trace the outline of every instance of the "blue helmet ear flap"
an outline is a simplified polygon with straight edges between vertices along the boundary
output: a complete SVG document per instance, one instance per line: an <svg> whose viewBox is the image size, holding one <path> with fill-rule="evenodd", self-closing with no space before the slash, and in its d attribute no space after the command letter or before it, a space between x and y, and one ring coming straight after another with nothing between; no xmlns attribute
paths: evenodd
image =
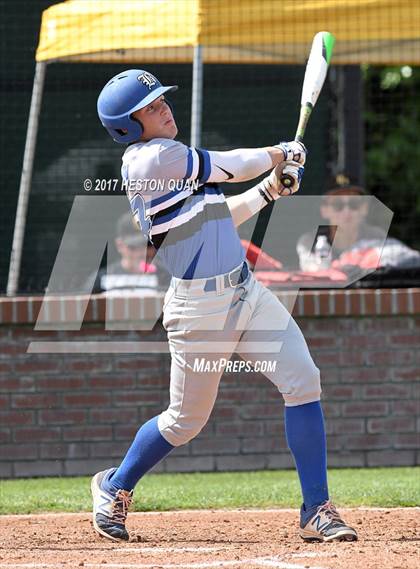
<svg viewBox="0 0 420 569"><path fill-rule="evenodd" d="M106 124L102 123L103 125L114 140L119 143L128 144L134 140L138 139L141 137L143 130L142 126L137 120L133 119L129 116L121 117L116 118L110 117L107 118Z"/></svg>
<svg viewBox="0 0 420 569"><path fill-rule="evenodd" d="M138 129L138 133L137 137L138 139L142 136L144 129L142 124L140 120L136 118L134 118L132 114L129 116L129 120L133 123L135 123L136 127L133 127Z"/></svg>

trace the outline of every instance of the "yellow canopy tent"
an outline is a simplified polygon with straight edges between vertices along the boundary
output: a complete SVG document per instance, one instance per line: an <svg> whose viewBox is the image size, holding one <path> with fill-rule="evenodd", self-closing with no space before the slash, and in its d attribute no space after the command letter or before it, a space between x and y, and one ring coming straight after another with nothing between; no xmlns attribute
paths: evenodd
<svg viewBox="0 0 420 569"><path fill-rule="evenodd" d="M75 61L137 63L141 61L156 62L187 62L193 60L194 46L201 45L204 63L304 63L312 36L325 27L337 37L333 62L341 64L379 64L420 63L420 2L416 0L292 0L136 0L71 0L50 7L43 14L40 39L36 55L37 61L53 61L65 59Z"/></svg>
<svg viewBox="0 0 420 569"><path fill-rule="evenodd" d="M50 62L64 61L83 62L114 62L139 65L143 62L193 62L193 78L191 124L191 145L200 144L203 63L292 64L304 63L314 33L326 28L337 37L333 61L337 64L420 64L420 0L284 0L70 0L49 7L43 14L38 48L36 54L36 67L24 156L10 266L7 294L15 294L18 283L27 206L30 188L39 116L46 66Z"/></svg>

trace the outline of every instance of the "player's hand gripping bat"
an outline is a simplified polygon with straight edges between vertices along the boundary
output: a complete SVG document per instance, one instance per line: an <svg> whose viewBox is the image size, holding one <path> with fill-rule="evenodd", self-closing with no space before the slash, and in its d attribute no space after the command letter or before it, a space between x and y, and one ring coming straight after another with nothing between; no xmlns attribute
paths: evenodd
<svg viewBox="0 0 420 569"><path fill-rule="evenodd" d="M323 31L317 33L314 37L305 72L302 90L300 115L295 137L296 141L302 142L308 121L324 83L331 58L335 40L334 36L330 32ZM294 179L286 174L281 177L281 182L284 187L292 187L294 183Z"/></svg>

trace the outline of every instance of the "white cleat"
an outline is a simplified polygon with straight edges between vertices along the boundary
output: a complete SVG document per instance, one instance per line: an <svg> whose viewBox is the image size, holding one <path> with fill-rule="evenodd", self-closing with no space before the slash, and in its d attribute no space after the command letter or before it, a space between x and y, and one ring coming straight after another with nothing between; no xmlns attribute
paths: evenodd
<svg viewBox="0 0 420 569"><path fill-rule="evenodd" d="M346 524L341 518L337 510L330 501L329 500L317 507L313 515L305 523L301 516L300 536L306 541L319 541L323 542L336 541L358 541L357 532L351 527Z"/></svg>
<svg viewBox="0 0 420 569"><path fill-rule="evenodd" d="M93 525L95 530L101 535L113 541L129 540L129 535L125 527L128 510L132 502L133 491L129 491L121 489L114 493L105 490L101 487L103 479L117 469L110 469L98 473L92 478L91 485L91 490L93 498Z"/></svg>

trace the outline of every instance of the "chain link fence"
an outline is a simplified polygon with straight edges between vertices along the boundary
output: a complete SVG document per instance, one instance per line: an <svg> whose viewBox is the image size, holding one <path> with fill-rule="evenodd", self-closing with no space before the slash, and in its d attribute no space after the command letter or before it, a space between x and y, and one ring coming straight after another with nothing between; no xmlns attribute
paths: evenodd
<svg viewBox="0 0 420 569"><path fill-rule="evenodd" d="M395 38L401 33L401 41L396 40L383 47L385 57L393 66L366 63L334 64L307 131L306 143L310 152L301 195L321 195L340 176L365 187L367 191L380 199L395 213L389 234L413 249L420 249L420 178L417 135L420 129L420 68L411 62L420 60L418 37L410 49L404 36L404 21L395 20L393 33ZM75 196L85 194L84 179L119 179L120 146L112 142L97 118L96 101L99 91L109 77L128 67L145 68L158 76L166 84L179 84L180 90L172 96L181 141L188 143L190 135L192 72L191 63L171 57L171 49L167 48L168 61L140 60L128 63L90 62L57 62L49 63L43 96L24 242L22 263L18 293L39 293L45 290ZM236 62L232 61L204 63L204 93L201 147L221 150L239 147L266 146L294 136L305 63ZM41 0L0 1L1 56L0 63L0 150L1 154L0 263L0 292L4 294L6 288L27 124L42 11L55 3ZM243 9L258 11L258 22L276 17L276 2L250 3L244 0ZM405 270L393 274L392 286L412 286L417 273ZM294 10L290 7L290 29L286 35L301 34L298 5ZM255 240L261 239L269 211L261 215ZM214 2L210 7L214 23L222 3ZM226 187L226 193L246 189L244 185ZM319 21L319 29L330 29L330 21ZM297 258L286 259L290 267L296 266ZM414 1L413 20L419 15ZM385 11L393 2L383 2ZM309 50L311 34L305 44Z"/></svg>

